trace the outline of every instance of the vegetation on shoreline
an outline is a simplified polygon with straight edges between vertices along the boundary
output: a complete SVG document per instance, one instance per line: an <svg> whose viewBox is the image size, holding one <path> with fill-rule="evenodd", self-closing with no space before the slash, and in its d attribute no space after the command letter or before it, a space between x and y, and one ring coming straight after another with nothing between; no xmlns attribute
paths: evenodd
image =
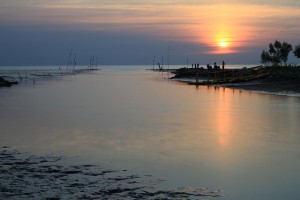
<svg viewBox="0 0 300 200"><path fill-rule="evenodd" d="M273 43L270 43L269 45L269 49L268 51L264 50L262 51L261 56L261 60L260 62L266 66L272 66L276 67L285 66L293 66L291 65L287 65L287 61L290 53L293 49L292 45L284 41L285 42L281 42L277 40ZM296 45L294 50L293 52L295 57L300 58L300 44L298 45Z"/></svg>
<svg viewBox="0 0 300 200"><path fill-rule="evenodd" d="M226 69L222 70L217 68L213 69L209 68L205 69L203 67L199 68L188 68L184 67L173 72L175 76L171 78L190 79L192 80L184 81L191 85L225 85L225 87L255 91L261 91L282 94L296 95L300 94L300 66L298 65L288 64L288 57L292 51L295 57L300 58L300 44L293 49L291 43L275 41L274 43L270 43L268 51L263 50L261 56L261 63L264 65L248 68L244 67L239 69Z"/></svg>

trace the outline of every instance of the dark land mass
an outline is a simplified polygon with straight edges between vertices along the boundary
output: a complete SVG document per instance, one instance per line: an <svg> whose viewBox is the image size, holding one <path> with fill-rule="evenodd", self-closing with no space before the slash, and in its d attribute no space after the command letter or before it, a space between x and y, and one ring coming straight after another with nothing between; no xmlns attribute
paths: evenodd
<svg viewBox="0 0 300 200"><path fill-rule="evenodd" d="M5 79L5 77L0 77L0 87L10 87L15 84L19 84L18 83L17 81L10 81Z"/></svg>
<svg viewBox="0 0 300 200"><path fill-rule="evenodd" d="M221 190L211 191L206 188L198 188L186 187L171 189L158 189L157 185L164 181L157 179L150 175L141 175L131 174L126 170L112 170L103 168L97 165L91 165L87 164L79 165L72 165L64 163L65 158L60 156L40 156L30 155L13 150L7 147L1 147L0 152L0 199L47 199L51 200L70 199L162 199L186 199L206 197L222 197Z"/></svg>
<svg viewBox="0 0 300 200"><path fill-rule="evenodd" d="M224 86L231 88L248 90L255 91L263 91L272 93L291 94L300 94L300 76L299 78L300 73L297 74L299 75L292 74L291 76L281 75L274 75L270 74L270 75L264 78L253 81L246 82L245 84L230 84ZM296 77L294 76L298 76L298 78Z"/></svg>
<svg viewBox="0 0 300 200"><path fill-rule="evenodd" d="M234 69L216 70L212 69L210 70L201 68L195 69L196 68L191 69L183 68L177 70L173 72L176 75L171 79L192 79L188 84L195 85L220 85L225 87L255 91L259 91L272 93L285 94L300 94L300 66L290 66L270 67L266 67L258 66L251 68Z"/></svg>

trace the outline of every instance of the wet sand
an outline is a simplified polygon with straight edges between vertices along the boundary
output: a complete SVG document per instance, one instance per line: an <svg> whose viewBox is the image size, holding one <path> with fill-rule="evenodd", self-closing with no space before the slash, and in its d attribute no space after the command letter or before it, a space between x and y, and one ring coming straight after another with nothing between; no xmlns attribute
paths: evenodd
<svg viewBox="0 0 300 200"><path fill-rule="evenodd" d="M298 67L283 67L279 68L268 68L264 69L268 76L264 78L239 84L226 84L223 86L227 87L246 90L263 92L281 95L283 95L300 96L300 68Z"/></svg>
<svg viewBox="0 0 300 200"><path fill-rule="evenodd" d="M231 88L252 91L270 93L274 94L283 95L300 96L300 81L296 80L287 80L289 81L283 80L274 80L266 78L261 80L251 81L246 83L236 84L225 84L221 86Z"/></svg>
<svg viewBox="0 0 300 200"><path fill-rule="evenodd" d="M223 197L221 190L211 191L206 188L197 188L185 187L173 189L168 189L164 190L158 189L158 185L165 180L155 178L151 175L143 175L131 174L125 169L119 170L105 169L99 166L86 164L82 165L75 165L65 164L67 160L69 164L71 158L67 158L59 156L41 156L31 155L14 150L8 147L2 147L0 150L0 199L46 199L50 200L69 199L189 199L205 197Z"/></svg>

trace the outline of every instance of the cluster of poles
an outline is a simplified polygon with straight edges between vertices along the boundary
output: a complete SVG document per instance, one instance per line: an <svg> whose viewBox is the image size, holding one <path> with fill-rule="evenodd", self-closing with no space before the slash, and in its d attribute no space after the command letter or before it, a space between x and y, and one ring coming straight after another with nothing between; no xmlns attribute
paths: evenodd
<svg viewBox="0 0 300 200"><path fill-rule="evenodd" d="M67 71L72 69L75 70L77 63L77 55L75 51L75 53L71 52L73 51L71 50L68 57L67 66ZM93 55L89 58L89 62L88 69L97 69L98 63L98 57L96 57Z"/></svg>
<svg viewBox="0 0 300 200"><path fill-rule="evenodd" d="M70 51L67 64L67 71L72 68L73 68L74 71L75 69L77 64L76 59L77 56L76 51L73 57L72 52L73 51Z"/></svg>
<svg viewBox="0 0 300 200"><path fill-rule="evenodd" d="M98 62L98 58L97 57L95 58L94 54L90 59L90 60L89 64L88 69L97 69Z"/></svg>
<svg viewBox="0 0 300 200"><path fill-rule="evenodd" d="M162 56L161 58L161 62L162 63L158 62L157 63L159 70L163 70L164 62L164 56ZM167 56L167 60L168 70L169 68L169 55L170 49L168 46ZM153 70L154 70L156 63L156 56L154 56L153 59Z"/></svg>

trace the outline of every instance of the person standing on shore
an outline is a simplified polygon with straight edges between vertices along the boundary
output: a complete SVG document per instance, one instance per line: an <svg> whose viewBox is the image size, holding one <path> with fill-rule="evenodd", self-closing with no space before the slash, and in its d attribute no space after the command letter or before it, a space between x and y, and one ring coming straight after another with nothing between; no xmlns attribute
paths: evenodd
<svg viewBox="0 0 300 200"><path fill-rule="evenodd" d="M226 69L225 68L225 63L223 59L222 64L222 70Z"/></svg>

